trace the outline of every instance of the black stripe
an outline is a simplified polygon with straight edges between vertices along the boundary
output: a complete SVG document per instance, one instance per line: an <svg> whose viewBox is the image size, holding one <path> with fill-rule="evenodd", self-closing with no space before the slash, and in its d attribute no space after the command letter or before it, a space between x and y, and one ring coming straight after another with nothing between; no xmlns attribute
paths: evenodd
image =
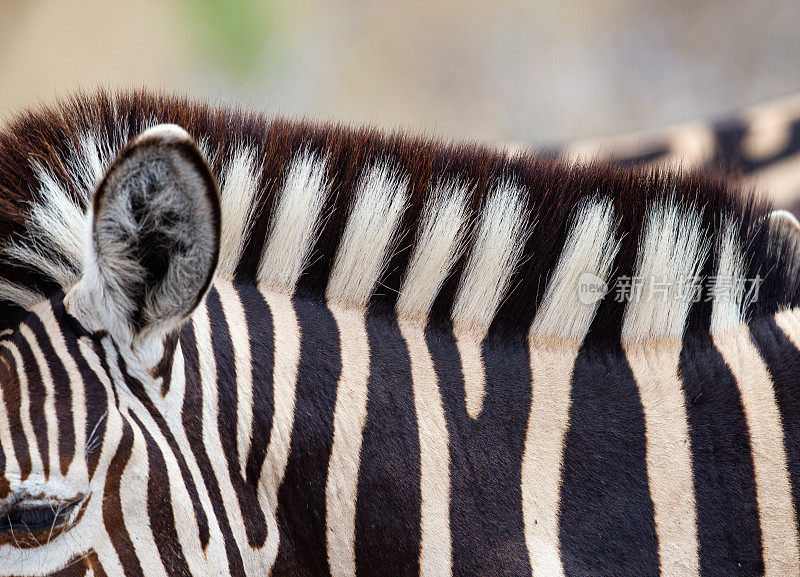
<svg viewBox="0 0 800 577"><path fill-rule="evenodd" d="M93 577L108 577L97 555L96 551L92 551L89 555L85 557L86 561L88 567L92 569L93 573Z"/></svg>
<svg viewBox="0 0 800 577"><path fill-rule="evenodd" d="M22 360L24 365L23 369L26 377L28 393L29 413L31 423L39 450L45 478L49 477L51 464L49 454L49 442L47 422L47 416L45 408L47 396L47 391L44 385L44 381L37 361L29 342L24 336L20 335L21 337L17 342Z"/></svg>
<svg viewBox="0 0 800 577"><path fill-rule="evenodd" d="M18 378L14 378L8 383L4 383L4 389L3 393L8 413L10 430L19 432L11 437L17 461L21 471L21 480L24 481L30 474L32 470L32 461L27 439L25 437L21 417L21 385ZM16 371L18 375L24 370L28 379L29 403L29 414L32 422L37 444L42 458L45 476L48 476L49 468L48 447L46 431L44 427L44 400L45 392L40 380L31 384L31 374L23 367L18 367L14 355L8 355L8 359L11 369ZM34 374L38 374L30 349L25 339L20 336L14 342L25 365L34 364Z"/></svg>
<svg viewBox="0 0 800 577"><path fill-rule="evenodd" d="M466 411L464 379L459 354L451 326L426 330L426 339L440 386L450 441L450 467L451 489L450 515L453 561L453 573L460 575L530 575L531 571L524 536L521 489L521 469L531 396L531 378L528 348L522 340L505 341L491 337L484 342L482 351L485 368L486 385L482 411L476 420L471 419Z"/></svg>
<svg viewBox="0 0 800 577"><path fill-rule="evenodd" d="M419 571L420 527L421 510L419 441L409 354L395 317L391 314L367 314L366 327L370 350L370 371L366 421L361 449L355 524L357 575L417 575Z"/></svg>
<svg viewBox="0 0 800 577"><path fill-rule="evenodd" d="M263 463L269 446L274 412L274 331L272 314L261 293L251 284L245 284L238 289L246 317L253 371L252 373L253 385L252 429L250 450L248 455L245 474L247 483L254 487L258 487Z"/></svg>
<svg viewBox="0 0 800 577"><path fill-rule="evenodd" d="M272 422L275 412L274 385L273 381L275 368L275 331L272 319L272 312L260 291L253 284L245 283L238 290L247 323L247 333L250 338L250 356L253 366L253 426L250 438L250 448L245 469L245 477L248 483L254 487L258 486L272 431Z"/></svg>
<svg viewBox="0 0 800 577"><path fill-rule="evenodd" d="M54 402L58 435L59 464L62 475L66 475L69 467L74 457L75 445L75 435L73 417L73 402L70 378L62 362L59 358L41 321L37 316L31 315L26 319L26 323L34 334L51 375L54 392Z"/></svg>
<svg viewBox="0 0 800 577"><path fill-rule="evenodd" d="M716 154L708 161L708 166L718 171L723 170L728 173L751 174L773 165L793 156L800 150L800 118L786 123L785 128L788 133L788 139L783 147L768 156L755 158L745 152L745 140L751 132L752 127L739 118L715 124L713 129L717 147Z"/></svg>
<svg viewBox="0 0 800 577"><path fill-rule="evenodd" d="M301 349L296 394L295 416L289 458L284 479L278 494L278 521L281 532L279 552L272 575L330 575L326 547L326 516L325 493L328 469L333 439L333 418L337 386L341 371L341 354L337 325L329 310L322 304L309 299L296 298L294 304L301 332Z"/></svg>
<svg viewBox="0 0 800 577"><path fill-rule="evenodd" d="M654 509L649 490L646 462L646 444L644 414L634 377L621 349L601 354L588 347L582 347L577 356L572 376L569 427L566 435L562 471L560 532L561 552L565 573L569 576L656 576L659 572L659 554L654 522Z"/></svg>
<svg viewBox="0 0 800 577"><path fill-rule="evenodd" d="M664 159L671 153L671 149L669 143L661 143L650 146L647 151L638 151L634 153L618 155L610 159L610 162L621 167L630 167L648 164L654 164Z"/></svg>
<svg viewBox="0 0 800 577"><path fill-rule="evenodd" d="M701 575L705 577L749 576L763 574L764 567L753 461L749 440L749 433L740 394L734 377L721 354L717 351L709 335L704 338L687 340L681 352L679 370L685 394L692 456Z"/></svg>
<svg viewBox="0 0 800 577"><path fill-rule="evenodd" d="M105 572L100 564L99 560L95 551L86 554L79 554L72 557L63 568L55 573L51 574L54 577L85 577L91 569L93 577L107 577Z"/></svg>
<svg viewBox="0 0 800 577"><path fill-rule="evenodd" d="M172 503L169 478L166 464L163 454L150 433L134 413L130 412L130 416L142 433L146 444L148 460L147 512L155 543L167 575L171 577L192 577L188 564L178 537Z"/></svg>
<svg viewBox="0 0 800 577"><path fill-rule="evenodd" d="M800 525L800 376L800 352L779 327L773 316L751 325L751 336L772 377L775 395L781 418L795 512Z"/></svg>
<svg viewBox="0 0 800 577"><path fill-rule="evenodd" d="M199 358L193 324L190 320L184 327L180 336L181 349L184 355L185 383L184 403L182 409L182 424L208 493L214 514L218 521L226 552L228 567L232 577L245 577L242 557L232 532L222 500L221 492L205 447L203 436L203 394L200 378Z"/></svg>
<svg viewBox="0 0 800 577"><path fill-rule="evenodd" d="M8 384L16 381L17 377L16 373L13 369L12 361L9 352L4 347L0 347L0 382L4 387ZM0 443L0 500L4 499L8 496L10 489L10 484L6 474L6 455ZM3 390L0 388L0 403L2 401L7 411L7 404L4 400Z"/></svg>
<svg viewBox="0 0 800 577"><path fill-rule="evenodd" d="M207 516L200 500L194 479L189 471L185 458L179 446L162 413L156 408L141 382L134 378L128 371L124 360L119 354L117 357L118 367L130 392L140 401L157 426L161 434L168 444L174 456L179 467L184 484L191 499L198 522L199 531L198 538L203 549L207 546L209 536L209 532Z"/></svg>
<svg viewBox="0 0 800 577"><path fill-rule="evenodd" d="M217 379L217 401L218 405L217 422L222 448L226 460L230 479L242 511L247 512L243 516L244 523L249 545L255 548L262 548L267 536L266 520L257 498L257 487L246 483L241 470L238 446L238 408L236 363L231 335L218 292L212 288L206 300L211 331L212 348L216 363Z"/></svg>
<svg viewBox="0 0 800 577"><path fill-rule="evenodd" d="M133 444L133 433L130 425L123 416L123 426L122 437L109 466L104 489L102 509L104 527L108 533L126 577L143 577L143 571L132 542L125 525L121 502L120 487L121 478L131 455Z"/></svg>
<svg viewBox="0 0 800 577"><path fill-rule="evenodd" d="M75 360L84 388L84 402L86 414L86 424L85 431L86 445L85 454L89 479L93 479L102 451L103 443L107 426L110 394L88 363L80 349L78 339L83 337L71 329L71 324L67 319L62 301L53 301L53 311L60 327L64 327L62 333L68 354ZM85 342L97 355L104 364L104 357L101 344L90 337L84 336ZM110 372L105 374L110 378Z"/></svg>

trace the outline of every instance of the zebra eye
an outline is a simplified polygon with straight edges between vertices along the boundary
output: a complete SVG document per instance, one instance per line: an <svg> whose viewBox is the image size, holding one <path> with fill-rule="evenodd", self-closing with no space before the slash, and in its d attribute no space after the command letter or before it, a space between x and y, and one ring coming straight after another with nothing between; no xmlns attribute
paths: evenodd
<svg viewBox="0 0 800 577"><path fill-rule="evenodd" d="M0 517L0 534L26 533L31 534L44 530L50 531L62 525L69 516L76 503L72 503L65 506L61 506L54 504L47 504L35 506L21 504L13 506Z"/></svg>

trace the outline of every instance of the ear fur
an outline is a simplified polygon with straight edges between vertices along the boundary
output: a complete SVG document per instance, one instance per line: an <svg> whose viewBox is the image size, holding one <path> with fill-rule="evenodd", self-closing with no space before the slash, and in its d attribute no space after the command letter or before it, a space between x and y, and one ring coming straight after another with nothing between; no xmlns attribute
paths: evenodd
<svg viewBox="0 0 800 577"><path fill-rule="evenodd" d="M792 213L786 210L774 210L769 216L770 226L774 228L781 228L788 233L795 234L800 234L800 223Z"/></svg>
<svg viewBox="0 0 800 577"><path fill-rule="evenodd" d="M126 147L108 170L97 188L91 211L90 237L85 241L86 263L82 278L67 297L67 306L90 330L106 330L121 345L128 345L136 351L146 348L149 343L163 341L164 335L178 327L201 302L211 283L217 264L220 247L221 223L219 192L215 181L202 155L188 134L179 126L163 124L144 131Z"/></svg>

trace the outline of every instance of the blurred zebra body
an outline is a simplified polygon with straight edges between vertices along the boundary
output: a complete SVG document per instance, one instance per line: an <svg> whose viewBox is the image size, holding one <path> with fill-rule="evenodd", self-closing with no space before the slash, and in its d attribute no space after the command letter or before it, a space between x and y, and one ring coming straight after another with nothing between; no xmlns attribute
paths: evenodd
<svg viewBox="0 0 800 577"><path fill-rule="evenodd" d="M448 147L396 137L258 118L144 94L83 98L59 111L28 116L0 139L4 273L0 288L8 304L0 340L0 575L751 575L800 573L798 510L800 499L800 328L796 220L720 183L693 175L655 175L597 165L570 168L548 158L511 158L476 147ZM26 180L27 170L37 189L8 188Z"/></svg>
<svg viewBox="0 0 800 577"><path fill-rule="evenodd" d="M697 169L717 174L746 188L756 188L769 195L777 207L789 210L796 216L800 215L800 95L795 94L766 102L708 121L687 122L640 132L577 141L558 147L558 153L570 161L593 161L599 159L623 166L644 166L665 169Z"/></svg>

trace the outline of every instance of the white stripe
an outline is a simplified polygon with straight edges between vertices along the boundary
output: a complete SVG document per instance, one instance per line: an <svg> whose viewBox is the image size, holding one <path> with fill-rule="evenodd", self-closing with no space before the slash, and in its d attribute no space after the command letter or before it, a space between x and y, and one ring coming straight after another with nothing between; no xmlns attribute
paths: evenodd
<svg viewBox="0 0 800 577"><path fill-rule="evenodd" d="M531 336L537 338L551 337L582 341L586 334L607 288L607 282L619 245L615 238L615 228L613 205L610 199L597 198L580 204L563 250L549 282L546 292L538 309L531 330Z"/></svg>
<svg viewBox="0 0 800 577"><path fill-rule="evenodd" d="M294 419L297 379L300 356L300 329L290 298L285 295L261 291L271 311L274 329L274 368L273 372L274 414L270 435L270 441L261 471L258 497L262 508L272 514L267 514L268 533L264 551L267 570L271 571L278 554L280 537L277 522L278 491L284 477L289 456Z"/></svg>
<svg viewBox="0 0 800 577"><path fill-rule="evenodd" d="M778 326L795 346L800 350L800 318L797 317L800 315L800 308L796 308L792 310L785 310L775 315L775 321Z"/></svg>
<svg viewBox="0 0 800 577"><path fill-rule="evenodd" d="M709 245L701 227L700 217L693 211L679 206L674 200L656 203L651 209L641 235L635 275L630 281L641 290L629 295L623 324L622 337L625 342L638 342L650 339L682 337L689 311L700 286L699 274L708 251Z"/></svg>
<svg viewBox="0 0 800 577"><path fill-rule="evenodd" d="M8 349L12 356L16 365L16 373L18 377L18 383L20 391L20 418L26 443L29 453L32 472L43 471L43 461L48 458L48 455L41 455L39 449L39 445L35 434L31 417L31 400L27 375L25 369L25 365L20 352L16 344L5 342L0 345Z"/></svg>
<svg viewBox="0 0 800 577"><path fill-rule="evenodd" d="M328 559L332 577L350 577L356 575L355 540L355 524L356 500L362 438L367 414L367 395L369 376L369 350L364 309L345 309L333 304L330 309L337 323L341 348L341 373L338 385L335 405L333 442L329 464L326 488L326 528Z"/></svg>
<svg viewBox="0 0 800 577"><path fill-rule="evenodd" d="M221 182L221 213L222 217L219 262L218 273L232 279L241 256L252 223L253 217L258 201L258 173L254 152L244 145L236 149L230 162L226 167Z"/></svg>
<svg viewBox="0 0 800 577"><path fill-rule="evenodd" d="M451 314L459 352L462 361L465 386L465 404L469 415L476 419L481 412L485 390L485 377L482 359L481 345L497 310L508 288L509 282L524 248L524 243L529 234L523 192L507 183L503 183L494 191L483 209L469 257L464 270Z"/></svg>
<svg viewBox="0 0 800 577"><path fill-rule="evenodd" d="M550 577L564 575L560 554L559 524L561 477L565 438L568 428L572 376L579 345L585 337L600 301L579 294L582 282L589 282L594 289L605 283L618 248L614 235L613 206L610 201L594 200L580 206L567 242L529 332L532 385L532 396L522 466L522 494L525 537L533 575ZM588 280L583 274L593 275Z"/></svg>
<svg viewBox="0 0 800 577"><path fill-rule="evenodd" d="M140 420L159 450L166 466L169 485L170 499L176 532L184 555L189 566L195 572L202 568L210 573L218 568L213 559L225 558L225 552L220 543L209 542L209 549L205 551L201 549L199 538L199 526L193 503L190 497L175 455L155 422L144 407L130 408ZM142 486L142 479L137 479L138 485L131 488L147 495L148 491L146 483ZM150 519L149 511L141 509L130 509L135 516L141 516ZM139 557L144 567L148 567L152 560L148 557ZM130 419L130 426L139 434L138 425ZM131 531L132 540L139 540L139 535ZM201 478L194 477L196 487ZM160 538L159 534L153 534L154 539ZM213 557L214 553L224 557ZM214 509L206 509L209 514ZM124 508L124 513L130 510ZM186 450L188 446L180 448ZM160 559L158 552L156 557Z"/></svg>
<svg viewBox="0 0 800 577"><path fill-rule="evenodd" d="M82 337L78 341L78 346L81 354L97 379L105 388L107 406L112 406L114 402L114 386L111 381L111 377L95 351L88 338ZM106 432L102 446L102 455L98 462L98 470L105 458L109 463L115 453L117 444L121 441L122 427L122 422L119 411L109 410L107 414ZM106 337L103 342L104 350L109 350ZM94 479L98 479L98 472L96 470ZM108 364L111 370L117 369ZM117 377L122 377L117 370Z"/></svg>
<svg viewBox="0 0 800 577"><path fill-rule="evenodd" d="M122 566L116 551L105 530L102 516L105 486L108 468L119 449L119 445L122 439L123 425L120 410L108 410L106 418L106 427L100 448L101 452L91 486L92 496L85 512L84 519L76 529L82 526L100 528L100 530L91 534L91 546L96 550L101 563L108 575L122 575ZM111 376L104 366L89 339L83 337L78 339L78 347L82 356L98 381L102 384L105 390L107 407L113 407L115 386L111 383ZM113 372L117 367L114 361L116 353L114 347L108 342L111 338L107 337L103 339L103 346L110 362L108 366ZM116 379L121 377L116 369Z"/></svg>
<svg viewBox="0 0 800 577"><path fill-rule="evenodd" d="M227 555L219 526L210 501L206 496L201 476L195 476L195 471L191 472L194 483L201 496L201 500L208 522L210 539L207 548L203 550L200 543L198 519L176 458L154 422L148 419L146 412L140 411L140 416L160 449L167 467L172 505L177 535L189 566L194 574L205 572L212 574L219 569L219 559L225 559ZM182 445L179 450L184 457L190 449L188 445Z"/></svg>
<svg viewBox="0 0 800 577"><path fill-rule="evenodd" d="M271 218L271 230L259 266L257 277L259 283L276 290L292 292L301 274L306 266L318 232L320 217L328 192L326 180L327 161L316 157L307 150L298 154L289 169L273 214Z"/></svg>
<svg viewBox="0 0 800 577"><path fill-rule="evenodd" d="M147 575L157 577L168 577L155 542L155 535L151 529L147 512L147 480L149 476L148 452L143 435L137 424L128 416L127 419L133 433L132 457L127 463L120 480L119 494L124 526L130 536L135 553ZM125 410L123 405L120 410Z"/></svg>
<svg viewBox="0 0 800 577"><path fill-rule="evenodd" d="M710 284L710 289L713 299L711 322L711 333L718 334L742 324L745 320L745 312L750 304L745 302L743 289L745 289L744 276L744 260L739 244L739 226L733 219L727 219L723 225L719 240L718 249L719 258L715 277Z"/></svg>
<svg viewBox="0 0 800 577"><path fill-rule="evenodd" d="M647 471L650 493L653 502L655 528L658 541L661 576L666 577L688 577L700 574L692 462L687 411L680 377L678 371L682 342L677 340L662 343L654 347L649 345L626 348L627 358L637 384L645 418Z"/></svg>
<svg viewBox="0 0 800 577"><path fill-rule="evenodd" d="M326 294L328 301L355 307L365 307L388 260L404 208L407 196L407 182L386 164L380 164L367 171L359 182L352 207L336 256L335 262L331 272Z"/></svg>
<svg viewBox="0 0 800 577"><path fill-rule="evenodd" d="M427 345L423 328L417 323L401 319L398 326L408 347L411 369L420 448L421 532L419 564L421 577L435 577L452 574L452 559L450 525L450 470L449 439L442 400L432 358Z"/></svg>
<svg viewBox="0 0 800 577"><path fill-rule="evenodd" d="M73 422L75 441L75 447L73 460L68 471L67 476L76 483L88 483L88 470L85 456L86 446L86 423L87 417L84 384L82 377L74 359L68 350L63 336L62 329L59 325L51 305L49 303L40 312L40 317L46 333L49 338L54 351L63 364L68 378L68 384L72 401L72 408L69 416ZM59 382L55 386L62 386Z"/></svg>
<svg viewBox="0 0 800 577"><path fill-rule="evenodd" d="M465 407L468 415L473 419L477 419L481 412L485 395L485 370L482 353L482 346L483 340L480 336L468 333L464 334L456 334L456 344L460 359L465 391Z"/></svg>
<svg viewBox="0 0 800 577"><path fill-rule="evenodd" d="M524 248L524 244L529 234L528 217L525 207L524 193L508 183L502 183L492 194L483 209L466 266L462 276L452 311L452 318L458 333L471 332L478 334L481 341L506 293L512 275Z"/></svg>
<svg viewBox="0 0 800 577"><path fill-rule="evenodd" d="M252 433L253 407L253 360L251 353L247 322L244 309L238 294L230 282L219 278L215 283L220 299L232 342L237 400L237 444L241 473L245 477Z"/></svg>
<svg viewBox="0 0 800 577"><path fill-rule="evenodd" d="M185 462L190 475L194 481L202 507L206 514L209 530L209 542L203 556L202 563L207 567L206 571L217 570L214 560L226 557L223 538L205 483L183 426L183 408L186 391L185 361L180 341L175 350L169 393L163 399L159 394L150 396L151 400L163 416ZM183 545L187 539L194 539L188 546L197 549L200 545L198 532L194 529L178 533ZM156 425L150 420L147 412L138 412L150 431L156 430ZM185 510L194 516L194 508ZM199 559L192 563L201 563ZM183 483L182 479L176 482Z"/></svg>
<svg viewBox="0 0 800 577"><path fill-rule="evenodd" d="M755 473L756 490L766 577L782 577L788 575L800 575L800 551L798 547L799 540L796 513L792 498L781 418L769 373L746 329L729 331L721 337L715 337L714 342L728 365L737 382L748 426Z"/></svg>
<svg viewBox="0 0 800 577"><path fill-rule="evenodd" d="M465 239L467 220L467 212L466 201L468 188L453 182L434 187L431 191L422 214L418 237L415 242L396 306L397 313L402 317L419 320L427 318L432 305L446 279L465 249Z"/></svg>
<svg viewBox="0 0 800 577"><path fill-rule="evenodd" d="M203 395L202 428L203 443L210 456L216 454L219 458L211 458L213 473L218 482L226 515L230 523L234 538L241 550L249 550L247 537L241 510L231 480L219 435L218 422L218 410L217 367L211 337L211 330L207 307L205 303L196 309L193 318L199 362L199 369ZM258 555L242 555L246 575L251 576L264 574Z"/></svg>
<svg viewBox="0 0 800 577"><path fill-rule="evenodd" d="M59 474L59 452L57 416L55 406L55 396L54 381L47 362L33 332L27 325L23 324L20 328L20 334L27 342L32 352L40 373L41 379L46 392L44 403L44 411L48 442L49 459L51 475Z"/></svg>
<svg viewBox="0 0 800 577"><path fill-rule="evenodd" d="M544 343L530 339L530 350L532 385L531 409L529 414L522 465L522 501L525 538L533 575L537 577L558 577L564 575L560 554L559 524L561 476L565 438L568 427L572 373L578 350L574 344L562 343Z"/></svg>

